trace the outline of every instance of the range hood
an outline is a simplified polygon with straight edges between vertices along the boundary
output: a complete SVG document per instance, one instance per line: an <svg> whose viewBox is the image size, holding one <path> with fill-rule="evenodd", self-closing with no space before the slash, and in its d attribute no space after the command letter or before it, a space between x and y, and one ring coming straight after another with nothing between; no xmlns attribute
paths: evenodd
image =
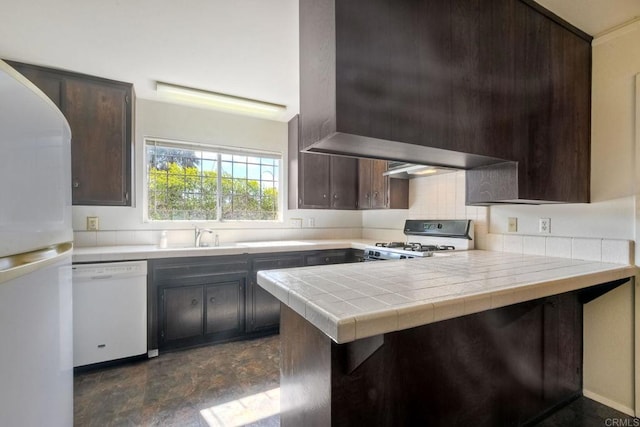
<svg viewBox="0 0 640 427"><path fill-rule="evenodd" d="M459 169L440 167L428 165L423 165L394 161L389 163L388 170L382 174L391 178L404 179L409 179L444 174L458 171Z"/></svg>
<svg viewBox="0 0 640 427"><path fill-rule="evenodd" d="M427 2L403 1L395 8L383 0L356 0L349 2L330 0L299 0L300 116L296 143L298 151L383 160L467 171L465 204L469 205L567 203L589 202L590 164L591 38L542 8L532 8L529 0L502 3L483 18L499 21L518 10L518 16L545 23L545 30L534 34L541 39L535 50L535 67L513 66L513 57L522 54L518 47L534 36L526 31L512 31L505 39L501 26L478 24L477 17L464 1L456 3L465 13L442 6L424 13ZM453 26L473 31L481 39L496 41L495 46L477 52L450 31ZM565 49L548 49L549 44L557 37L563 41ZM539 73L551 63L554 73ZM496 62L487 68L486 60ZM450 46L458 47L452 55Z"/></svg>
<svg viewBox="0 0 640 427"><path fill-rule="evenodd" d="M371 158L416 165L425 165L456 170L465 169L470 169L504 162L506 160L426 146L339 132L335 132L302 150L307 152L340 155L346 156Z"/></svg>

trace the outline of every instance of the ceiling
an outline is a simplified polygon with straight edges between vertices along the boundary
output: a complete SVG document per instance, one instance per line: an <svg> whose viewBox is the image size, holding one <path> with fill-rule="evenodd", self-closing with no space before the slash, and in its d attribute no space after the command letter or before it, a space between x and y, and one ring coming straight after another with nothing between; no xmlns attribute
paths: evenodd
<svg viewBox="0 0 640 427"><path fill-rule="evenodd" d="M287 105L287 111L277 120L287 120L299 111L298 82L297 0L191 0L187 3L168 0L14 0L4 4L0 20L0 57L100 76L133 83L138 98L156 99L155 82L161 81ZM640 0L536 0L541 4L589 34L597 35L640 15Z"/></svg>
<svg viewBox="0 0 640 427"><path fill-rule="evenodd" d="M287 105L287 115L293 116L298 110L298 48L297 33L298 11L297 0L191 0L184 2L171 0L9 0L3 3L0 19L0 58L10 59L84 73L133 83L138 98L156 99L155 82L160 81Z"/></svg>
<svg viewBox="0 0 640 427"><path fill-rule="evenodd" d="M640 16L640 1L636 0L534 0L580 29L593 36L598 36L612 29L630 21Z"/></svg>

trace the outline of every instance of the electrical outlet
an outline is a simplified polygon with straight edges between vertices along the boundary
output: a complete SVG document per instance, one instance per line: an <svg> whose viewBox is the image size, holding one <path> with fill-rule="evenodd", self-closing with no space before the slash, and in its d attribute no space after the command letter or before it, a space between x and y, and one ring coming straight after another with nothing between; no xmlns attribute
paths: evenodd
<svg viewBox="0 0 640 427"><path fill-rule="evenodd" d="M99 218L95 216L90 216L85 219L87 219L87 223L86 227L87 231L98 231L99 229Z"/></svg>
<svg viewBox="0 0 640 427"><path fill-rule="evenodd" d="M539 233L548 234L552 233L551 232L550 227L550 218L539 218Z"/></svg>
<svg viewBox="0 0 640 427"><path fill-rule="evenodd" d="M517 232L517 218L515 217L509 217L508 220L508 232Z"/></svg>
<svg viewBox="0 0 640 427"><path fill-rule="evenodd" d="M315 227L315 219L314 217L310 217L309 219L308 217L308 227L311 228Z"/></svg>
<svg viewBox="0 0 640 427"><path fill-rule="evenodd" d="M290 220L292 227L297 228L302 228L303 220L302 218L291 218Z"/></svg>

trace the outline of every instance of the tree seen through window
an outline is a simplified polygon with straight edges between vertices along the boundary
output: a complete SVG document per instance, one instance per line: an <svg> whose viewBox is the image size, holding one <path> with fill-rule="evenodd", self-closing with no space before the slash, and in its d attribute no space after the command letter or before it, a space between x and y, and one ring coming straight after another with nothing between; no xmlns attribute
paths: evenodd
<svg viewBox="0 0 640 427"><path fill-rule="evenodd" d="M147 141L146 147L147 155L148 215L150 220L274 220L278 218L278 196L280 159L270 154L254 154L205 151L200 148L179 148L156 141Z"/></svg>

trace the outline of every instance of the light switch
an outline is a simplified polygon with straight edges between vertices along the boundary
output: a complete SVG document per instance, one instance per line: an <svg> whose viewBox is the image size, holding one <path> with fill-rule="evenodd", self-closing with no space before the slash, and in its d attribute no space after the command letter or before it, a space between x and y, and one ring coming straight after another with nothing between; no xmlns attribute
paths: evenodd
<svg viewBox="0 0 640 427"><path fill-rule="evenodd" d="M517 217L509 217L508 220L508 232L517 232Z"/></svg>

